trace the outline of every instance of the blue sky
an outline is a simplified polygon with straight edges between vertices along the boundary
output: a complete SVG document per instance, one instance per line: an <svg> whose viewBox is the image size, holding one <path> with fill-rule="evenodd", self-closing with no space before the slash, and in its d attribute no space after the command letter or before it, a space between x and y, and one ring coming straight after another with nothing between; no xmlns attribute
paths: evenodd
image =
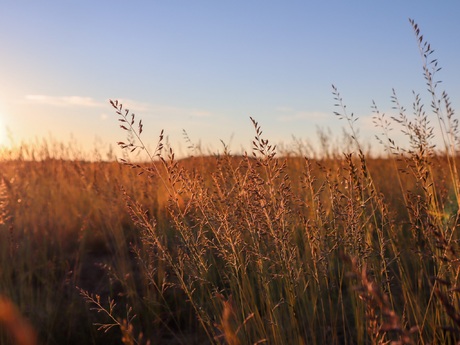
<svg viewBox="0 0 460 345"><path fill-rule="evenodd" d="M403 103L410 109L413 90L426 96L419 52L408 18L413 18L436 51L435 55L443 69L439 75L456 108L460 87L460 70L458 66L460 23L458 16L460 5L457 1L324 1L320 2L300 1L82 1L3 1L0 5L0 125L7 128L17 142L50 136L58 141L66 141L71 136L83 146L90 147L97 143L109 144L124 139L107 99L119 99L144 120L146 140L154 145L159 131L164 129L174 147L181 152L187 146L182 137L182 129L186 130L191 140L212 151L219 151L221 139L230 144L232 150L249 149L253 134L249 116L258 120L269 140L288 144L293 136L315 141L317 128L330 129L334 135L340 136L343 124L333 115L334 107L331 84L338 87L350 112L358 116L363 139L378 145L372 138L371 103L374 99L382 111L391 112L390 89L395 88Z"/></svg>

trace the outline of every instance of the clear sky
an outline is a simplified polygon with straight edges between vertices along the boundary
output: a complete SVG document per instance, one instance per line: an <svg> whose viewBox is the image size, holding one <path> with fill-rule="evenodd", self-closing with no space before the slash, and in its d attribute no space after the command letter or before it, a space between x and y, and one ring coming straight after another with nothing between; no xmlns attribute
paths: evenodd
<svg viewBox="0 0 460 345"><path fill-rule="evenodd" d="M46 137L61 141L73 140L88 147L101 143L108 144L124 139L108 100L119 99L143 120L147 142L154 145L161 128L169 136L172 144L179 150L187 150L181 133L184 128L193 142L201 142L205 148L220 150L220 140L229 143L233 151L249 147L254 133L248 116L258 119L266 136L274 142L290 142L292 136L315 140L317 128L329 129L340 136L342 123L333 115L334 107L331 84L338 87L349 110L361 118L358 123L364 137L370 137L373 130L370 105L374 99L383 112L391 110L391 89L395 88L406 107L411 108L412 90L426 95L417 43L408 19L413 17L435 50L435 55L443 69L439 76L456 107L460 94L459 54L460 50L460 1L274 1L270 0L192 1L165 0L161 1L85 1L4 1L0 2L0 127L7 127L16 142Z"/></svg>

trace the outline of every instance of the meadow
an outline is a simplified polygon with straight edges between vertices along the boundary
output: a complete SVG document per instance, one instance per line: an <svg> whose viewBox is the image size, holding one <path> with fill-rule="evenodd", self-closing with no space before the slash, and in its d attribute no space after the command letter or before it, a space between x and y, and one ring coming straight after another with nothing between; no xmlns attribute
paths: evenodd
<svg viewBox="0 0 460 345"><path fill-rule="evenodd" d="M150 151L144 143L142 121L116 101L110 101L120 123L122 140L117 144L129 154L121 161L90 161L63 159L68 153L64 146L25 147L5 157L0 165L0 343L5 344L355 344L457 344L460 340L459 272L460 254L458 229L460 180L457 169L459 141L458 123L446 92L439 92L436 74L439 69L430 45L424 41L416 24L412 22L422 57L422 66L430 97L426 111L422 98L416 94L410 112L400 105L396 94L391 95L396 116L387 116L374 107L374 123L382 133L379 139L385 154L378 158L368 156L358 138L355 117L348 112L337 88L332 89L339 116L350 134L341 150L332 148L332 138L323 137L323 151L313 156L298 154L308 150L280 150L263 136L262 126L253 118L254 138L251 153L233 156L226 149L220 154L175 159L174 150L165 146L163 131L154 150ZM407 142L399 145L391 138L392 127L404 130ZM441 145L433 145L436 124L442 137ZM131 161L128 157L139 151L145 159Z"/></svg>

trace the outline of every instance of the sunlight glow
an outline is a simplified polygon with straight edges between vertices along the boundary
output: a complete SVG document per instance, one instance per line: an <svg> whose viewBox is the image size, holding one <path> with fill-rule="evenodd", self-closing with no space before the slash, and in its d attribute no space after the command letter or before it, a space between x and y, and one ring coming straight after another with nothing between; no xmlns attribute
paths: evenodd
<svg viewBox="0 0 460 345"><path fill-rule="evenodd" d="M0 111L0 148L2 148L7 145L9 141L6 127L2 113Z"/></svg>

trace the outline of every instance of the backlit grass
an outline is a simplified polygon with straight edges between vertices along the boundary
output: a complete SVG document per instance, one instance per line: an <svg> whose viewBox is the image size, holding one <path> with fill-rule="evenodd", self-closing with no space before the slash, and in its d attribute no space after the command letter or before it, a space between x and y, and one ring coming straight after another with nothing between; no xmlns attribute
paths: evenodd
<svg viewBox="0 0 460 345"><path fill-rule="evenodd" d="M163 131L153 152L144 144L142 121L116 101L110 102L128 139L117 143L129 153L140 153L145 158L118 162L68 160L58 147L22 148L27 154L13 155L0 164L0 307L0 343L19 343L18 334L30 335L23 344L32 344L37 337L42 344L84 343L175 344L454 344L459 341L460 311L458 307L459 233L458 124L446 93L438 91L437 64L430 46L423 39L416 24L411 21L421 51L423 71L431 98L427 107L416 93L410 112L401 105L395 92L391 96L396 115L384 115L373 103L374 123L381 133L378 139L386 155L379 158L368 157L356 135L359 122L347 109L336 86L332 90L338 116L350 134L346 150L320 153L311 157L277 149L262 133L262 127L254 118L247 122L255 128L251 151L244 155L219 154L176 160L173 149L165 148ZM391 128L404 130L407 143L396 143L391 136ZM435 129L439 124L440 147L433 146ZM322 135L322 147L329 148L330 137ZM297 152L307 152L299 145Z"/></svg>

